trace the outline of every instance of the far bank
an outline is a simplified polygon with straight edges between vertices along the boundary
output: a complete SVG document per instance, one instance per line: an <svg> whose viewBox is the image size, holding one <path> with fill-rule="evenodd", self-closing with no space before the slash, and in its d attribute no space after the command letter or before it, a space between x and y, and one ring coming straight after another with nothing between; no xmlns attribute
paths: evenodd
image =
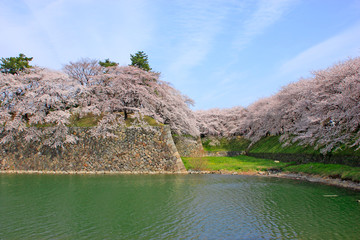
<svg viewBox="0 0 360 240"><path fill-rule="evenodd" d="M277 160L255 158L249 156L242 155L232 157L214 156L182 158L187 169L190 173L211 174L222 174L245 175L254 175L276 177L296 179L322 183L343 187L351 188L359 190L360 184L360 168L337 164L310 163L304 164L298 164L295 162L284 162Z"/></svg>

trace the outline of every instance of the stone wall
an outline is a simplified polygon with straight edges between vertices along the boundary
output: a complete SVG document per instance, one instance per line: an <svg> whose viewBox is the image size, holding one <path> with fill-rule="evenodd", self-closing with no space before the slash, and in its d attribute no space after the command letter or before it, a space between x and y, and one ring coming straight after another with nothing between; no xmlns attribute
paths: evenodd
<svg viewBox="0 0 360 240"><path fill-rule="evenodd" d="M65 144L64 147L53 148L43 145L41 141L37 142L26 142L21 135L15 141L4 144L0 144L0 170L46 171L60 171L65 172L69 171L94 172L100 171L113 172L160 172L165 171L178 172L182 172L186 171L179 154L175 146L168 126L160 126L158 127L120 128L113 132L118 137L100 138L91 137L89 128L72 128L69 130L78 137L79 141L75 144Z"/></svg>
<svg viewBox="0 0 360 240"><path fill-rule="evenodd" d="M184 136L174 135L173 138L177 149L181 157L201 157L206 155L204 151L200 137L194 138L196 137L190 136Z"/></svg>

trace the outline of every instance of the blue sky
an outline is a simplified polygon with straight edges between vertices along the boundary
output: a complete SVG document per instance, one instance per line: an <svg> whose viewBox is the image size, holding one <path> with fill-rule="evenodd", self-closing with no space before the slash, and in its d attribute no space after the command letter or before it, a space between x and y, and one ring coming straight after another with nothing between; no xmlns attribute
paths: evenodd
<svg viewBox="0 0 360 240"><path fill-rule="evenodd" d="M146 0L0 0L0 20L1 24L0 57L17 56L20 52L35 58L32 64L53 69L61 69L64 64L86 57L102 60L108 58L123 65L130 64L130 55L140 50L144 51L148 54L150 64L153 69L162 73L162 80L169 82L183 93L194 99L196 104L194 109L225 108L241 105L245 107L260 98L270 96L289 83L310 75L310 71L325 68L339 61L360 55L360 0L354 0Z"/></svg>

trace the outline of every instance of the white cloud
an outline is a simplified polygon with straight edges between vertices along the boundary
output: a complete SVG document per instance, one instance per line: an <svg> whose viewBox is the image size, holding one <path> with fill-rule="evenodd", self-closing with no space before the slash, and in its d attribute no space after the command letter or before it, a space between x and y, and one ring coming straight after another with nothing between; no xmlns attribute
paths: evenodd
<svg viewBox="0 0 360 240"><path fill-rule="evenodd" d="M298 77L308 75L309 71L316 70L327 67L341 60L344 60L348 57L354 57L360 55L360 22L357 23L343 32L324 41L302 52L292 59L289 60L281 66L280 71L280 75L295 75Z"/></svg>

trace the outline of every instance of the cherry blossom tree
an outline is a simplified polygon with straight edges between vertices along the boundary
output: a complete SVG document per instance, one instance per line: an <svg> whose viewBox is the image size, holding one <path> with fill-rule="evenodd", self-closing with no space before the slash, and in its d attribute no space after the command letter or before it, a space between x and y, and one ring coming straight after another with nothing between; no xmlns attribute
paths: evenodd
<svg viewBox="0 0 360 240"><path fill-rule="evenodd" d="M110 114L114 114L123 113L126 120L128 113L140 112L142 115L146 115L152 117L162 123L169 124L174 133L182 134L199 135L198 131L196 127L195 117L189 107L192 100L185 96L165 82L159 80L159 73L145 71L137 67L129 66L119 67L115 66L110 68L95 76L88 82L88 85L82 97L82 105L81 111L85 114L89 112L97 114L105 113Z"/></svg>
<svg viewBox="0 0 360 240"><path fill-rule="evenodd" d="M295 142L320 148L322 153L326 153L344 145L360 147L360 58L353 58L335 65L327 69L313 72L313 77L299 80L284 87L276 94L267 98L260 99L245 109L237 112L229 108L237 117L227 118L227 110L214 109L206 111L196 111L196 117L201 133L217 136L227 136L233 134L241 135L255 142L268 135L281 135L281 141ZM233 123L231 119L236 119Z"/></svg>
<svg viewBox="0 0 360 240"><path fill-rule="evenodd" d="M168 124L173 132L179 134L190 134L195 136L199 134L196 125L195 117L189 107L192 100L185 96L165 82L159 80L159 73L149 72L136 67L128 66L122 67L116 66L103 68L91 60L83 60L64 66L66 73L37 68L14 75L10 74L0 73L0 122L3 126L1 130L1 143L14 140L18 134L22 134L27 141L38 141L42 138L42 143L55 148L67 143L74 143L78 140L76 136L72 135L69 126L71 126L71 118L75 116L84 117L90 114L99 119L97 126L93 127L91 131L94 137L116 137L111 133L115 128L125 124L124 120L131 113L134 125L143 125L147 123L141 119L146 115L152 117L161 123Z"/></svg>
<svg viewBox="0 0 360 240"><path fill-rule="evenodd" d="M101 67L98 62L99 61L86 58L82 58L82 59L76 62L71 62L63 67L63 71L68 74L68 75L74 79L78 80L81 85L87 85L89 81L90 81L92 77L100 73L101 69Z"/></svg>
<svg viewBox="0 0 360 240"><path fill-rule="evenodd" d="M228 109L221 109L199 110L195 112L197 123L201 134L204 135L218 136L221 137L226 136L239 135L243 134L241 126L242 123L245 119L247 115L247 109L240 107L236 107Z"/></svg>
<svg viewBox="0 0 360 240"><path fill-rule="evenodd" d="M0 99L1 103L0 110L0 122L4 127L0 129L3 136L1 143L13 140L15 135L20 133L24 133L25 139L29 141L38 141L41 133L46 134L49 130L55 133L51 141L44 143L54 147L59 146L64 142L69 141L73 142L73 138L69 137L68 130L65 125L69 123L70 111L70 107L78 105L77 95L82 91L82 86L75 81L68 78L64 73L39 68L35 68L30 71L21 73L17 75L0 74ZM56 130L49 128L42 132L36 125L57 126Z"/></svg>

